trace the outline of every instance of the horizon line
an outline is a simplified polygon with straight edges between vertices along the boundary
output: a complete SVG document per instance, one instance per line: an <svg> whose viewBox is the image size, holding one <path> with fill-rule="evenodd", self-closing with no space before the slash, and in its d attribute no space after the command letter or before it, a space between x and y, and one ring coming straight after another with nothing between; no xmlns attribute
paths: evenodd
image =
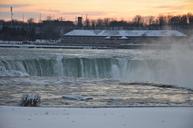
<svg viewBox="0 0 193 128"><path fill-rule="evenodd" d="M13 20L16 21L22 21L27 22L27 20L32 19L33 19L35 23L38 23L40 21L52 20L52 21L56 20L67 21L71 21L76 22L76 21L78 17L82 17L84 20L88 20L86 19L93 21L91 20L107 19L118 21L129 21L133 20L136 16L141 16L142 18L155 17L153 18L163 17L167 17L172 16L172 17L176 16L193 15L193 13L191 12L185 12L187 13L175 14L169 14L169 13L153 15L145 15L137 14L134 16L129 17L131 18L117 17L104 17L102 16L97 18L89 18L90 15L92 17L92 15L82 14L84 15L78 15L74 17L74 20L73 20L70 18L65 18L65 16L57 16L57 17L50 15L44 15L41 13L36 13L39 14L39 17L35 16L35 17L33 16L28 18L27 19L23 13L22 16L22 17L18 18L20 17L14 18L14 13L13 16ZM1 21L7 21L5 22L12 21L11 18L0 18ZM40 20L41 17L45 17L43 18Z"/></svg>

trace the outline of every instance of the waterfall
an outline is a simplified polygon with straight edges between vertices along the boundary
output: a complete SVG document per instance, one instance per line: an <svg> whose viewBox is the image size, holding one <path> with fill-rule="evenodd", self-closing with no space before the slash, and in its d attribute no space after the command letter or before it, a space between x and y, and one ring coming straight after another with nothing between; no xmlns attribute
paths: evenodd
<svg viewBox="0 0 193 128"><path fill-rule="evenodd" d="M114 64L112 64L112 71L111 75L112 73L112 78L115 79L119 80L120 76L120 71L118 66Z"/></svg>
<svg viewBox="0 0 193 128"><path fill-rule="evenodd" d="M54 66L54 71L57 76L63 76L64 75L64 71L63 60L63 56L60 56L60 55L56 57L56 62Z"/></svg>
<svg viewBox="0 0 193 128"><path fill-rule="evenodd" d="M99 78L99 73L98 64L96 60L96 58L94 62L95 70L96 78Z"/></svg>
<svg viewBox="0 0 193 128"><path fill-rule="evenodd" d="M137 59L125 58L127 57L119 58L72 58L74 57L69 58L61 55L57 55L54 57L48 58L44 57L38 58L12 59L0 58L0 76L36 76L69 77L75 78L96 79L108 79L119 80L125 82L153 82L157 83L178 84L190 85L193 83L193 79L190 78L193 76L192 65L187 65L184 62L177 66L173 66L173 61L169 60ZM182 68L178 69L179 65Z"/></svg>
<svg viewBox="0 0 193 128"><path fill-rule="evenodd" d="M84 66L83 61L84 60L80 59L80 65L81 73L81 77L84 77Z"/></svg>

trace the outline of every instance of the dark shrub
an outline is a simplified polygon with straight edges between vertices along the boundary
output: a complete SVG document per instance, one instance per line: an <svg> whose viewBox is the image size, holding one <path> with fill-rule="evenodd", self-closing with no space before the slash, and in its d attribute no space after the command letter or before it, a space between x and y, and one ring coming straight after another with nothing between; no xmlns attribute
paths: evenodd
<svg viewBox="0 0 193 128"><path fill-rule="evenodd" d="M39 106L41 97L40 98L39 94L35 94L31 93L30 94L26 94L22 96L21 102L21 106L29 106L34 107Z"/></svg>

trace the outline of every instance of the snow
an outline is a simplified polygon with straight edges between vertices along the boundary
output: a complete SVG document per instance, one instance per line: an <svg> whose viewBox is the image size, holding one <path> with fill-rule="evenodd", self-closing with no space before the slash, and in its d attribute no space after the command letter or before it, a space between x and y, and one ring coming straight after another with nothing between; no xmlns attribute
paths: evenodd
<svg viewBox="0 0 193 128"><path fill-rule="evenodd" d="M109 37L113 36L124 37L128 36L129 37L136 37L140 36L155 37L174 36L181 37L186 36L186 35L178 31L174 30L83 30L75 29L77 30L73 30L63 35L66 36L96 36Z"/></svg>
<svg viewBox="0 0 193 128"><path fill-rule="evenodd" d="M122 40L127 39L129 39L125 36L123 36L119 39L124 39Z"/></svg>
<svg viewBox="0 0 193 128"><path fill-rule="evenodd" d="M94 31L88 30L75 30L70 32L66 35L71 35L78 36L84 33L85 35L90 36L96 36L96 33Z"/></svg>
<svg viewBox="0 0 193 128"><path fill-rule="evenodd" d="M112 37L109 36L105 37L105 39L112 39L110 38Z"/></svg>
<svg viewBox="0 0 193 128"><path fill-rule="evenodd" d="M12 107L0 106L0 127L3 128L65 128L63 127L70 128L129 128L127 127L136 128L193 128L193 121L192 123L193 116L193 107L182 107L177 108L173 107L168 107L162 108L158 107L150 108L117 108L42 108L38 107L34 108L28 107Z"/></svg>

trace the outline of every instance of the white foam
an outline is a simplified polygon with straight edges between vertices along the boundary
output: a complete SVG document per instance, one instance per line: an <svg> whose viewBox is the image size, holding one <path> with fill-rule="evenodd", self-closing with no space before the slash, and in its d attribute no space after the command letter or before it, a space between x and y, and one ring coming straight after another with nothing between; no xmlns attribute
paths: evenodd
<svg viewBox="0 0 193 128"><path fill-rule="evenodd" d="M15 70L6 70L5 67L0 66L0 77L4 76L8 76L12 77L14 76L18 76L25 77L23 76L28 76L30 75L25 72L23 72Z"/></svg>

